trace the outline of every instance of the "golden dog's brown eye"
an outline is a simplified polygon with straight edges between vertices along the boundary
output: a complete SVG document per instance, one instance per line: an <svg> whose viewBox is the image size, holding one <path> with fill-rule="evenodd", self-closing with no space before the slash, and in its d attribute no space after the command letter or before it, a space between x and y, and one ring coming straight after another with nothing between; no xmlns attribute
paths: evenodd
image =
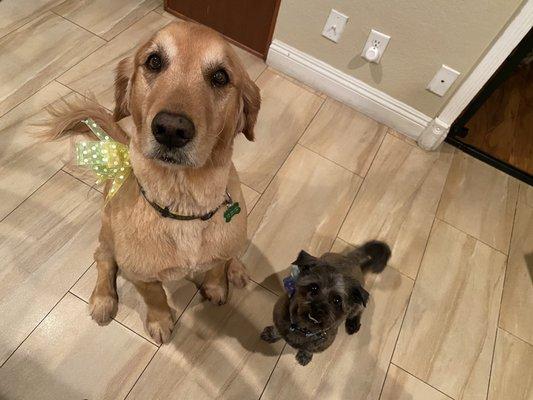
<svg viewBox="0 0 533 400"><path fill-rule="evenodd" d="M151 54L148 58L146 62L146 67L150 70L156 72L161 70L162 66L162 61L161 57L157 54Z"/></svg>
<svg viewBox="0 0 533 400"><path fill-rule="evenodd" d="M309 292L313 295L314 295L318 294L319 290L319 286L317 284L313 283L308 286L308 288Z"/></svg>
<svg viewBox="0 0 533 400"><path fill-rule="evenodd" d="M214 86L219 87L225 86L229 81L229 77L227 73L224 69L219 69L213 74L211 78L211 82Z"/></svg>
<svg viewBox="0 0 533 400"><path fill-rule="evenodd" d="M334 296L332 300L333 304L335 304L337 306L341 306L342 304L342 298L340 296L336 295L337 296Z"/></svg>

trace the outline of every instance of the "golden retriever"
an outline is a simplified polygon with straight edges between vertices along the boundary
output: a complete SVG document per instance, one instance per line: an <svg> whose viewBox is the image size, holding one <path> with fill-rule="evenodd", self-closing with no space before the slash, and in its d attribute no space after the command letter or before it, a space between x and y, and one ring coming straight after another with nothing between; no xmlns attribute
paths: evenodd
<svg viewBox="0 0 533 400"><path fill-rule="evenodd" d="M202 296L217 304L225 303L228 292L228 280L238 287L246 285L248 277L245 267L237 260L246 243L246 212L238 176L232 161L234 137L241 132L251 141L260 105L260 93L229 44L215 31L194 23L180 22L168 25L139 47L134 56L122 60L118 65L115 86L115 110L113 116L102 107L87 100L80 100L52 109L45 136L52 140L88 130L80 121L90 116L115 140L128 144L133 172L120 189L104 207L99 242L95 257L98 274L96 285L90 299L90 314L98 324L106 324L115 316L117 308L116 275L118 270L135 285L147 304L146 329L157 343L169 341L174 324L162 282L205 273L201 289ZM203 216L220 207L211 218L180 221L162 216L150 202L167 207L173 213L185 216ZM227 223L223 217L226 192L241 205L243 211ZM127 133L115 122L130 114L136 130ZM107 183L104 195L110 190Z"/></svg>

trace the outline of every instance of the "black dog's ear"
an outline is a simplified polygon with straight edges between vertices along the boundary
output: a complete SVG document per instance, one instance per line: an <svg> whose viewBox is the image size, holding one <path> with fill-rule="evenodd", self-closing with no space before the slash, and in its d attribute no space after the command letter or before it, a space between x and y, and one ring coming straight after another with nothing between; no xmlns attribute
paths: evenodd
<svg viewBox="0 0 533 400"><path fill-rule="evenodd" d="M317 262L317 258L302 250L299 254L297 258L292 264L299 266L300 274L305 274L309 272L311 267L315 266Z"/></svg>
<svg viewBox="0 0 533 400"><path fill-rule="evenodd" d="M364 305L362 306L366 307L369 297L369 293L359 284L355 284L350 290L350 298L354 303L358 303Z"/></svg>
<svg viewBox="0 0 533 400"><path fill-rule="evenodd" d="M302 250L298 255L297 259L293 262L294 265L301 266L308 266L316 264L317 258L313 256L306 252L306 251Z"/></svg>

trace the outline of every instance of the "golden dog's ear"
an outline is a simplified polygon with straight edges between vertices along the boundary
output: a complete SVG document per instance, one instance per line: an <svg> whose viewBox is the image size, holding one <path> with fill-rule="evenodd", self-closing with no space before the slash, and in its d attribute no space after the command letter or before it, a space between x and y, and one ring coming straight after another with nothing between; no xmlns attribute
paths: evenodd
<svg viewBox="0 0 533 400"><path fill-rule="evenodd" d="M117 121L129 115L130 115L129 104L131 78L133 74L133 59L129 57L120 61L116 69L115 84L115 100L114 119Z"/></svg>
<svg viewBox="0 0 533 400"><path fill-rule="evenodd" d="M253 141L254 139L254 129L260 107L261 101L260 91L256 84L247 76L244 81L242 94L243 108L241 116L240 126L242 132L248 140Z"/></svg>

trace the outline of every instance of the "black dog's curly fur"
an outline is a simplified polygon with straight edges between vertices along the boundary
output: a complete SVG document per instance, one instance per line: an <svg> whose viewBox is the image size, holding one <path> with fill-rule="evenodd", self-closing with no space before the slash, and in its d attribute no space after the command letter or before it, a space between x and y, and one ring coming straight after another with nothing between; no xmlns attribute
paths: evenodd
<svg viewBox="0 0 533 400"><path fill-rule="evenodd" d="M327 349L334 341L340 324L344 321L346 332L351 335L360 330L362 313L370 295L362 286L366 274L371 273L377 274L383 271L391 255L390 247L385 243L378 241L370 241L347 254L327 253L317 258L302 250L294 264L300 268L300 274L296 281L296 290L290 298L286 293L280 297L275 306L273 314L274 326L267 326L260 335L263 340L272 343L283 338L289 345L298 350L296 358L301 365L306 365L311 361L313 354Z"/></svg>

